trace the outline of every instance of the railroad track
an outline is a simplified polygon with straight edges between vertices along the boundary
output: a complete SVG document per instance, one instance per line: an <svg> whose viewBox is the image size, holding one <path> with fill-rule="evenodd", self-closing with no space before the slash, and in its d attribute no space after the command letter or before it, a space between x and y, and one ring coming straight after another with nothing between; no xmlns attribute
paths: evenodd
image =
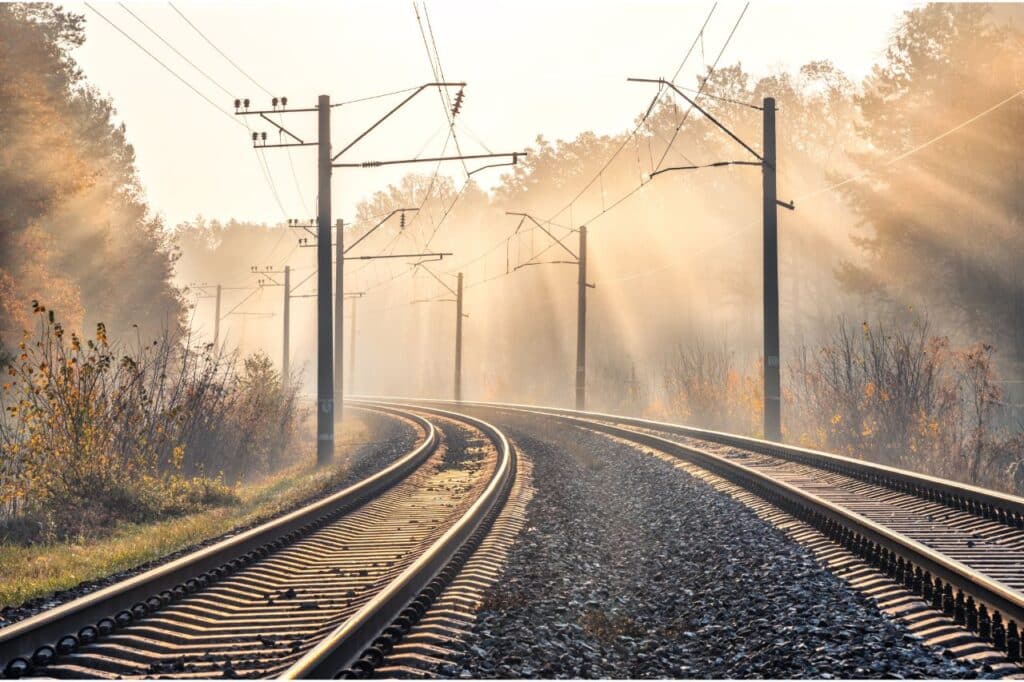
<svg viewBox="0 0 1024 682"><path fill-rule="evenodd" d="M1024 498L1017 497L859 460L729 434L652 421L605 414L519 405L463 402L462 406L543 418L590 429L680 458L752 493L820 532L911 593L958 624L973 632L1010 662L1021 662L1021 628L1024 624ZM965 656L981 650L976 643L960 647ZM899 605L907 614L918 608L905 599ZM946 640L950 647L963 639L950 634Z"/></svg>
<svg viewBox="0 0 1024 682"><path fill-rule="evenodd" d="M484 535L503 504L515 477L515 454L504 434L485 421L435 408L360 401L357 405L413 422L422 434L417 447L378 473L353 486L289 514L134 577L1 629L0 654L4 676L201 678L270 676L288 678L367 674L422 616Z"/></svg>

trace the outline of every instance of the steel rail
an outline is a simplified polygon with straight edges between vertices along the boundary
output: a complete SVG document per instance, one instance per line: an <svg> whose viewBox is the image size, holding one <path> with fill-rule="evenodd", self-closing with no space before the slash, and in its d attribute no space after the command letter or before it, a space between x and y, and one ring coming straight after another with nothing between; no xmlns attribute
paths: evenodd
<svg viewBox="0 0 1024 682"><path fill-rule="evenodd" d="M754 443L760 452L795 451L799 453L826 456L830 462L868 464L842 457L774 443L635 418L566 409L464 401L462 405L560 420L653 448L687 460L751 491L812 526L908 588L967 628L977 632L1007 654L1010 661L1019 661L1021 657L1021 628L1024 624L1024 595L972 568L903 534L822 497L733 460L650 433L619 425L661 430L698 438L697 433L714 435L704 440L753 449L737 443ZM942 488L957 487L955 483L880 466L889 476L893 472L917 481L940 481ZM1007 499L1020 502L1019 498L967 486L968 492L988 501Z"/></svg>
<svg viewBox="0 0 1024 682"><path fill-rule="evenodd" d="M49 664L59 655L73 652L79 645L93 642L101 635L106 635L209 585L266 556L380 494L405 478L434 452L439 442L437 430L429 421L407 411L384 405L365 406L363 410L381 412L411 420L423 430L424 438L414 449L382 470L342 490L294 511L137 575L0 629L0 657L6 677L30 674L33 666Z"/></svg>
<svg viewBox="0 0 1024 682"><path fill-rule="evenodd" d="M514 479L515 469L515 452L505 435L490 423L465 415L434 408L388 401L349 401L356 405L420 410L442 417L470 424L487 435L498 448L498 461L491 479L484 491L467 512L404 571L354 614L280 675L280 679L328 678L353 665L362 653L371 647L400 616L403 612L437 577L466 543L500 507Z"/></svg>
<svg viewBox="0 0 1024 682"><path fill-rule="evenodd" d="M894 467L811 449L727 433L653 420L604 413L545 406L479 401L462 401L462 405L495 408L538 410L554 414L608 420L637 427L655 429L793 461L835 472L854 476L868 482L882 485L1019 529L1024 529L1024 497L1017 496ZM450 402L430 400L426 402Z"/></svg>

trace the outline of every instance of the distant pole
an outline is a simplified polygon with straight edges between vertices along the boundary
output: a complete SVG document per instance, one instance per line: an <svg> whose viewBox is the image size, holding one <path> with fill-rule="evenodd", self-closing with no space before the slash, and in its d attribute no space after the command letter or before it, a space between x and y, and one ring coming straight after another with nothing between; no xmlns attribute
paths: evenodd
<svg viewBox="0 0 1024 682"><path fill-rule="evenodd" d="M344 289L343 283L344 263L344 257L343 220L338 219L336 223L335 238L335 288L334 311L334 373L335 413L338 421L342 420L344 383L343 350L343 317Z"/></svg>
<svg viewBox="0 0 1024 682"><path fill-rule="evenodd" d="M577 345L576 379L575 383L576 403L576 410L584 410L586 401L585 394L586 368L586 311L587 261L587 230L586 226L580 226L579 231L578 281L578 312Z"/></svg>
<svg viewBox="0 0 1024 682"><path fill-rule="evenodd" d="M781 441L781 406L778 257L776 170L775 99L767 96L763 101L764 138L763 143L763 274L764 338L764 436L766 440Z"/></svg>
<svg viewBox="0 0 1024 682"><path fill-rule="evenodd" d="M462 348L463 292L463 273L459 272L457 276L456 315L455 352L454 379L454 398L456 402L461 402L462 366Z"/></svg>
<svg viewBox="0 0 1024 682"><path fill-rule="evenodd" d="M352 297L352 307L350 325L349 363L348 375L349 377L349 390L350 394L355 394L355 385L354 381L355 377L354 371L355 365L356 320L357 301L357 297Z"/></svg>
<svg viewBox="0 0 1024 682"><path fill-rule="evenodd" d="M284 276L283 325L282 360L282 368L281 373L282 385L288 384L290 377L290 270L290 266L285 266L284 271Z"/></svg>
<svg viewBox="0 0 1024 682"><path fill-rule="evenodd" d="M219 340L220 322L221 316L221 299L222 285L218 284L216 287L215 306L215 320L213 346L215 350L218 348Z"/></svg>
<svg viewBox="0 0 1024 682"><path fill-rule="evenodd" d="M329 95L320 95L318 100L318 200L317 239L317 281L318 285L317 304L317 351L318 355L317 372L317 464L321 466L329 464L334 457L334 410L332 319L332 261L331 180L332 171L330 118L331 112Z"/></svg>

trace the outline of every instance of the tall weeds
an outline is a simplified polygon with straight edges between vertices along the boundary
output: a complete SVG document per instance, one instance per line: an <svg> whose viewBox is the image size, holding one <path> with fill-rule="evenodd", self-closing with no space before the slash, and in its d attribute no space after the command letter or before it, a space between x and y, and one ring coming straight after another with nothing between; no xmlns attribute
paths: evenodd
<svg viewBox="0 0 1024 682"><path fill-rule="evenodd" d="M34 338L26 335L7 365L0 398L4 411L0 419L0 532L13 539L34 540L93 533L120 521L142 522L231 502L235 495L225 481L272 471L294 437L298 415L294 389L285 387L264 356L247 357L239 373L235 356L211 347L194 347L165 337L123 348L110 342L102 323L90 339L66 331L50 310L33 303L39 329Z"/></svg>
<svg viewBox="0 0 1024 682"><path fill-rule="evenodd" d="M813 353L804 348L789 369L791 396L788 422L791 439L846 454L977 484L1007 489L1005 478L1009 467L1024 456L1017 437L1003 422L1001 410L1001 393L993 362L994 347L981 342L964 348L952 348L947 337L932 334L926 319L902 325L867 324L856 327L840 319L828 342Z"/></svg>
<svg viewBox="0 0 1024 682"><path fill-rule="evenodd" d="M992 488L1024 494L1024 431L1007 420L994 362L994 347L981 343L955 349L945 336L933 334L926 320L853 325L841 318L820 346L798 348L788 366L783 387L783 430L786 441ZM738 369L727 347L698 342L680 346L665 362L662 398L647 409L652 414L674 418L698 426L759 436L761 415L760 368Z"/></svg>

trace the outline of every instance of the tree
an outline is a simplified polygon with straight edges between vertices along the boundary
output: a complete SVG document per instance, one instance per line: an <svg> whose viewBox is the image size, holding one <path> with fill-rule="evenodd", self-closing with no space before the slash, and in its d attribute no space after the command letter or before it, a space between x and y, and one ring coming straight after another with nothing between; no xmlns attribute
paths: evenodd
<svg viewBox="0 0 1024 682"><path fill-rule="evenodd" d="M4 343L14 343L29 325L29 302L35 298L56 309L74 326L103 320L115 337L138 327L143 335L156 336L163 327L176 334L182 329L184 307L179 293L170 283L176 254L160 220L149 213L137 176L134 155L124 124L116 124L114 105L91 88L69 52L84 42L84 17L48 4L0 4L0 136L5 141L0 150L0 337Z"/></svg>
<svg viewBox="0 0 1024 682"><path fill-rule="evenodd" d="M931 4L906 12L881 64L874 68L857 100L861 121L857 128L868 147L854 156L859 169L870 172L868 179L843 186L843 194L859 217L863 231L854 237L864 259L845 263L840 275L847 288L882 296L895 308L909 304L929 306L952 331L993 339L1019 359L1024 356L1024 335L1017 321L1024 307L1024 231L1020 222L1024 204L1019 156L1011 141L1019 139L1024 122L1024 103L1016 99L928 146L918 149L1021 88L1022 34L990 20L990 6L970 4ZM888 161L913 150L914 154L892 164Z"/></svg>

